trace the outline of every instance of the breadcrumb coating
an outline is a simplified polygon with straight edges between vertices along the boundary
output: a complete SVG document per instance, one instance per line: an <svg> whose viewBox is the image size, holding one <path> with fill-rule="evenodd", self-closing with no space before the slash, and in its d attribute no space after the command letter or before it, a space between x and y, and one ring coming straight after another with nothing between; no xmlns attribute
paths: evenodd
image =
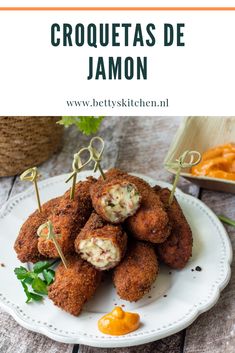
<svg viewBox="0 0 235 353"><path fill-rule="evenodd" d="M109 222L116 224L121 223L127 218L134 214L140 206L141 198L140 194L135 184L126 179L124 174L124 176L117 177L111 178L107 177L106 180L99 179L97 183L91 187L91 195L93 206L97 213L104 219ZM105 174L107 176L109 172Z"/></svg>
<svg viewBox="0 0 235 353"><path fill-rule="evenodd" d="M60 197L52 199L51 200L42 205L42 213L37 210L29 216L22 226L19 233L14 245L14 248L17 254L18 259L22 262L30 262L34 263L45 258L46 257L39 253L38 248L38 241L37 230L41 224L45 223L50 215L56 210L60 201Z"/></svg>
<svg viewBox="0 0 235 353"><path fill-rule="evenodd" d="M132 216L128 217L126 221L126 225L128 230L132 235L134 237L140 240L148 241L154 243L160 243L164 242L170 233L170 226L168 216L166 212L163 204L156 192L152 188L149 184L142 179L138 177L130 175L118 169L112 168L105 174L106 178L105 183L114 183L119 180L124 180L134 184L137 188L141 196L141 202L140 206L136 212ZM97 182L102 185L102 181L101 179Z"/></svg>
<svg viewBox="0 0 235 353"><path fill-rule="evenodd" d="M118 294L120 298L131 302L140 300L144 295L150 291L152 285L155 281L157 277L158 271L158 264L157 257L152 244L142 242L133 240L133 242L129 245L127 253L122 262L114 269L113 280L115 286Z"/></svg>
<svg viewBox="0 0 235 353"><path fill-rule="evenodd" d="M62 263L59 264L55 272L55 279L53 283L49 286L48 293L48 297L52 300L55 305L69 313L75 316L78 316L87 300L91 299L100 283L101 279L101 273L98 271L91 265L87 262L83 260L77 255L69 255L67 258L68 269L66 269Z"/></svg>
<svg viewBox="0 0 235 353"><path fill-rule="evenodd" d="M70 200L70 189L62 196L58 206L56 210L53 214L49 216L48 220L52 222L55 233L59 235L58 242L65 256L74 252L74 241L77 235L80 231L87 221L92 211L92 206L89 189L91 185L95 183L96 179L90 177L85 181L81 181L76 184L75 192L75 196L74 200ZM52 258L58 258L59 255L52 240L48 240L44 238L40 238L38 242L38 249L41 254L47 257Z"/></svg>
<svg viewBox="0 0 235 353"><path fill-rule="evenodd" d="M168 203L170 192L167 188L162 189L157 186L155 189L164 204L166 208L167 213L171 223L172 227L170 235L165 242L157 246L157 251L161 260L166 264L172 268L176 269L180 269L184 268L190 258L192 254L192 250L193 242L192 232L180 206L175 198L170 206Z"/></svg>

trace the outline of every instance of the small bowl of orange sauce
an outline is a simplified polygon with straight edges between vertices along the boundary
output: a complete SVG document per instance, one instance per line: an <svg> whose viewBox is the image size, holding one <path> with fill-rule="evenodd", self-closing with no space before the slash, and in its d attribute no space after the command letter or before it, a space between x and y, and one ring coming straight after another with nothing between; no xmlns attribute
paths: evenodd
<svg viewBox="0 0 235 353"><path fill-rule="evenodd" d="M192 175L199 176L209 176L209 177L235 181L235 144L231 143L226 144L217 146L209 149L202 154L202 158L200 163L192 167L191 170Z"/></svg>
<svg viewBox="0 0 235 353"><path fill-rule="evenodd" d="M176 159L186 150L195 150L201 153L202 157L201 162L190 169L182 170L181 176L206 189L235 193L235 117L204 117L191 117L185 118L181 124L171 145L165 160L165 164ZM167 166L167 170L175 174L175 171Z"/></svg>

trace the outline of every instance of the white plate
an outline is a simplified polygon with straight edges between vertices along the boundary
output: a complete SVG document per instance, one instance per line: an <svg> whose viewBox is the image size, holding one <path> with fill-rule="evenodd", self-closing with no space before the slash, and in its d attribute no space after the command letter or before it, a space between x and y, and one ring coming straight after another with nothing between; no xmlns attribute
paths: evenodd
<svg viewBox="0 0 235 353"><path fill-rule="evenodd" d="M1 247L0 262L4 263L6 267L0 267L0 305L20 324L30 330L41 333L55 340L67 343L80 343L100 347L117 347L137 345L157 340L175 333L186 327L194 321L200 313L204 312L213 306L218 299L221 291L229 281L232 256L231 244L224 228L213 212L200 201L177 190L176 195L179 202L192 229L194 238L193 255L186 267L179 271L172 270L161 265L160 274L150 293L137 303L130 303L120 300L117 295L109 278L103 283L92 300L88 303L79 317L73 317L54 306L52 302L47 299L42 303L25 304L25 297L21 285L14 275L13 269L20 265L13 248L15 239L23 222L36 207L33 187L9 200L2 208L0 212L0 239ZM105 313L110 311L116 305L124 305L126 310L135 311L140 314L142 326L136 331L124 336L110 336L101 334L97 328L97 320ZM46 201L63 193L68 186L64 183L66 176L62 175L40 182L41 200ZM171 187L168 183L141 176L152 185L157 184L164 187ZM90 172L82 172L79 178L84 179ZM202 272L190 271L200 265Z"/></svg>

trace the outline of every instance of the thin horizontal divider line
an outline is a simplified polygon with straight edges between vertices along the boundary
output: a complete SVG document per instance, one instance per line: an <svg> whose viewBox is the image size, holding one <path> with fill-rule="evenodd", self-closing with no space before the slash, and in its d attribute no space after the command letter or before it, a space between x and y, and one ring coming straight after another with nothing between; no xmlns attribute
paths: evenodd
<svg viewBox="0 0 235 353"><path fill-rule="evenodd" d="M235 7L0 7L0 11L235 11Z"/></svg>

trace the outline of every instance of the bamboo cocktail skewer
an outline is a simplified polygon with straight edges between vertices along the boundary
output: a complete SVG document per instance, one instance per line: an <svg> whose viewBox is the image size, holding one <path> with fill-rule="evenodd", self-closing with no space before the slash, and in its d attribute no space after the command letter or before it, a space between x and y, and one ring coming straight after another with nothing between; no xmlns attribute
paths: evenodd
<svg viewBox="0 0 235 353"><path fill-rule="evenodd" d="M37 231L37 234L38 236L47 240L52 240L54 244L63 263L66 269L68 268L67 263L65 257L57 240L61 235L57 234L55 234L53 229L53 225L51 221L48 221L40 226Z"/></svg>
<svg viewBox="0 0 235 353"><path fill-rule="evenodd" d="M174 197L175 190L179 180L180 174L182 169L186 168L190 168L193 166L197 165L201 160L201 154L197 151L191 151L187 150L174 162L172 162L166 163L166 167L171 168L176 170L176 173L173 185L169 199L168 203L171 205L173 201ZM190 156L190 160L187 163L186 159Z"/></svg>
<svg viewBox="0 0 235 353"><path fill-rule="evenodd" d="M39 191L38 188L37 181L40 176L36 167L33 167L28 169L20 175L20 180L23 181L30 181L34 183L35 190L38 206L38 211L41 212L42 212L41 204L40 199Z"/></svg>
<svg viewBox="0 0 235 353"><path fill-rule="evenodd" d="M102 138L97 136L97 137L92 138L88 146L89 147L84 147L79 150L75 155L74 153L74 157L72 165L73 172L72 173L66 181L66 183L72 179L72 184L70 192L70 199L74 200L77 175L82 169L92 161L96 162L95 163L94 170L95 173L98 169L99 170L103 179L105 179L105 176L100 164L104 148L104 142ZM95 146L94 148L94 143L98 140L101 145L101 147L100 152ZM88 156L87 160L84 161L86 162L82 162L82 155L86 153L84 152L88 152Z"/></svg>
<svg viewBox="0 0 235 353"><path fill-rule="evenodd" d="M70 192L70 199L74 200L76 183L77 178L77 174L88 164L90 163L92 159L88 148L85 147L85 148L80 149L78 153L74 154L74 157L72 165L73 172L72 173L66 181L66 183L72 179L72 184ZM87 161L83 163L82 164L81 155L86 151L88 151L89 153L89 157Z"/></svg>
<svg viewBox="0 0 235 353"><path fill-rule="evenodd" d="M95 173L98 169L100 173L104 181L105 179L105 175L101 166L100 163L102 159L102 155L104 150L104 141L101 137L95 136L97 137L92 138L88 147L89 150L91 155L91 158L95 163L93 172L94 171ZM101 145L100 151L95 148L94 145L95 141L99 141L99 142Z"/></svg>

